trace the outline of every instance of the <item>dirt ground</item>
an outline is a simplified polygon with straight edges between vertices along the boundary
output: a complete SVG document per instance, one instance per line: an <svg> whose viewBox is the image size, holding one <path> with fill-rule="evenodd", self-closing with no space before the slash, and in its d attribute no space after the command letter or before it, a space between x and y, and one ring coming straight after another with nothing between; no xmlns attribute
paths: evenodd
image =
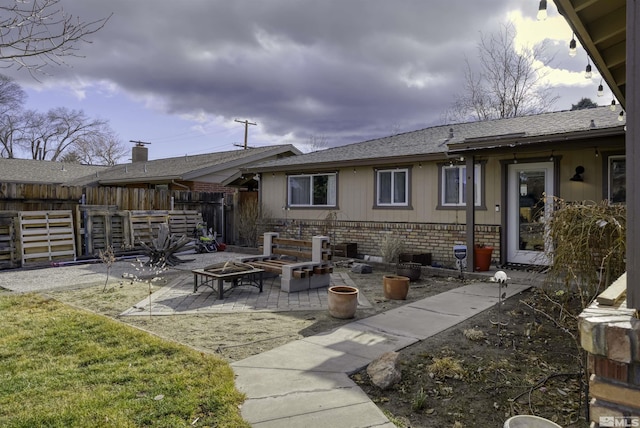
<svg viewBox="0 0 640 428"><path fill-rule="evenodd" d="M563 427L586 427L580 406L585 401L581 394L580 359L576 344L567 333L563 333L547 315L557 308L536 291L528 291L455 327L401 351L402 381L394 387L383 392L371 384L364 370L351 376L398 427L500 427L506 418L515 414L535 414L555 421ZM87 287L49 292L50 296L75 306L109 316L167 339L176 341L206 352L215 353L230 363L274 348L294 340L326 331L353 320L340 320L330 317L326 311L305 311L295 312L119 317L121 313L149 295L148 285L113 279L103 293L103 283ZM348 273L373 307L369 309L358 309L356 320L466 284L457 278L423 276L419 281L412 282L407 301L385 300L382 290L382 277L386 272L376 269L372 274ZM171 274L153 285L152 292L171 281ZM349 272L348 268L337 267L336 271Z"/></svg>

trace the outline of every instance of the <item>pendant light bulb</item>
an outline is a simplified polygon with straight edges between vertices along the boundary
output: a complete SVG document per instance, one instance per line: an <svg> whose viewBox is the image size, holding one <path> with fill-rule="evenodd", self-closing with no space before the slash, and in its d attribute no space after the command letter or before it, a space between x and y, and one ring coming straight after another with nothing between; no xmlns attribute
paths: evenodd
<svg viewBox="0 0 640 428"><path fill-rule="evenodd" d="M577 44L574 35L572 35L572 38L569 45L569 55L572 57L576 56L577 52Z"/></svg>
<svg viewBox="0 0 640 428"><path fill-rule="evenodd" d="M602 80L598 87L597 91L597 95L598 97L602 97L604 94L604 90Z"/></svg>
<svg viewBox="0 0 640 428"><path fill-rule="evenodd" d="M592 67L590 63L588 63L585 69L585 77L586 79L590 79L592 76Z"/></svg>
<svg viewBox="0 0 640 428"><path fill-rule="evenodd" d="M615 99L612 99L610 106L610 110L613 111L617 110L616 109L616 103Z"/></svg>
<svg viewBox="0 0 640 428"><path fill-rule="evenodd" d="M537 20L542 21L546 20L548 15L547 14L547 0L540 0L539 5L539 9L537 15Z"/></svg>

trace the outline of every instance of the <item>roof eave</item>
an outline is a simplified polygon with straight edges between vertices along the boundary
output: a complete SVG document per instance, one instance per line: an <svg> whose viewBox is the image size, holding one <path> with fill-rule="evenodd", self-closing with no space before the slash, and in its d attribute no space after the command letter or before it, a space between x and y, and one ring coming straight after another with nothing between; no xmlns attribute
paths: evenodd
<svg viewBox="0 0 640 428"><path fill-rule="evenodd" d="M202 176L235 168L242 169L243 165L258 162L266 157L276 156L285 153L290 152L296 155L302 154L299 150L293 146L276 146L278 147L260 153L234 160L234 161L223 163L185 173L183 176L185 180L191 180Z"/></svg>
<svg viewBox="0 0 640 428"><path fill-rule="evenodd" d="M447 157L445 151L441 152L425 154L416 154L390 157L368 158L351 160L339 162L331 161L319 162L304 164L291 164L266 167L251 167L242 170L249 173L276 172L305 171L327 170L330 169L351 168L361 166L406 164L424 161L439 160Z"/></svg>
<svg viewBox="0 0 640 428"><path fill-rule="evenodd" d="M174 180L183 180L185 179L181 176L172 175L174 176L166 176L144 177L134 177L123 179L98 179L97 182L102 185L115 184L131 184L143 182L153 183L164 182L168 182Z"/></svg>
<svg viewBox="0 0 640 428"><path fill-rule="evenodd" d="M475 143L463 142L449 145L449 153L462 153L482 150L501 149L509 147L514 147L526 145L550 143L564 142L582 139L595 138L620 135L624 135L625 131L624 129L625 125L621 125L616 127L611 128L591 129L567 133L505 139L501 139L498 141L486 141Z"/></svg>

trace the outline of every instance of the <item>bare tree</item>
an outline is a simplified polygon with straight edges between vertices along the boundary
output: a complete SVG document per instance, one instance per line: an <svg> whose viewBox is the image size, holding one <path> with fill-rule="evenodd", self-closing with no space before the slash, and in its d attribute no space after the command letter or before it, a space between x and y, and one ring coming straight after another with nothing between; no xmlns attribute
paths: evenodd
<svg viewBox="0 0 640 428"><path fill-rule="evenodd" d="M552 87L544 83L544 79L547 75L544 68L552 59L545 57L546 44L542 43L532 47L527 47L517 50L514 42L516 31L512 23L504 24L501 31L487 36L483 35L477 46L480 66L476 71L466 59L465 79L462 92L456 96L454 103L447 112L447 120L459 121L474 120L486 120L527 115L548 111L560 96L552 94Z"/></svg>
<svg viewBox="0 0 640 428"><path fill-rule="evenodd" d="M307 143L304 150L306 152L313 152L323 150L328 148L328 142L327 137L323 134L319 135L310 135Z"/></svg>
<svg viewBox="0 0 640 428"><path fill-rule="evenodd" d="M17 0L4 2L0 7L0 61L4 63L6 68L16 65L20 68L26 68L32 74L48 64L59 65L63 63L62 56L78 56L78 45L82 42L88 42L87 37L104 27L110 17L90 22L85 22L65 12L60 4L60 0Z"/></svg>
<svg viewBox="0 0 640 428"><path fill-rule="evenodd" d="M0 74L0 114L5 114L13 111L14 112L22 109L27 97L25 92L19 84L9 77Z"/></svg>
<svg viewBox="0 0 640 428"><path fill-rule="evenodd" d="M22 113L14 114L10 112L0 114L0 158L15 158L20 148L19 140L23 129L24 123Z"/></svg>
<svg viewBox="0 0 640 428"><path fill-rule="evenodd" d="M95 132L85 136L85 137L77 140L72 149L64 153L60 160L68 162L73 162L91 165L107 165L111 166L116 165L118 161L128 154L128 148L115 134L108 126L104 126L99 132Z"/></svg>
<svg viewBox="0 0 640 428"><path fill-rule="evenodd" d="M0 157L11 158L15 157L16 141L17 132L21 124L21 111L26 99L26 94L20 85L7 76L0 75Z"/></svg>
<svg viewBox="0 0 640 428"><path fill-rule="evenodd" d="M91 119L81 110L71 110L63 107L59 107L50 110L45 114L32 111L26 113L20 138L20 146L29 152L32 159L58 161L66 152L77 151L76 156L80 159L84 160L88 158L95 159L95 154L100 152L100 147L104 150L109 145L105 142L113 138L113 133L110 128L107 121L99 119ZM107 157L116 160L116 151ZM90 156L88 145L95 145Z"/></svg>

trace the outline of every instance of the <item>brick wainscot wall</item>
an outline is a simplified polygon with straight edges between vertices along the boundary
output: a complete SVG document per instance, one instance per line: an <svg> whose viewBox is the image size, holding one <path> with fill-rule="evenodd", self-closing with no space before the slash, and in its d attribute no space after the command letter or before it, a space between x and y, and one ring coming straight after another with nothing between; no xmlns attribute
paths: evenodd
<svg viewBox="0 0 640 428"><path fill-rule="evenodd" d="M308 239L315 235L328 235L332 244L349 243L356 243L359 255L381 256L380 245L381 237L387 234L392 234L403 240L405 253L431 253L433 262L446 267L455 267L455 260L453 254L453 245L466 243L466 224L406 223L376 222L365 222L334 220L311 220L283 219L271 219L268 224L263 225L264 229L259 232L272 231L279 232L284 237L300 239ZM475 225L476 243L493 247L492 259L495 262L500 260L500 245L501 227L497 225Z"/></svg>

